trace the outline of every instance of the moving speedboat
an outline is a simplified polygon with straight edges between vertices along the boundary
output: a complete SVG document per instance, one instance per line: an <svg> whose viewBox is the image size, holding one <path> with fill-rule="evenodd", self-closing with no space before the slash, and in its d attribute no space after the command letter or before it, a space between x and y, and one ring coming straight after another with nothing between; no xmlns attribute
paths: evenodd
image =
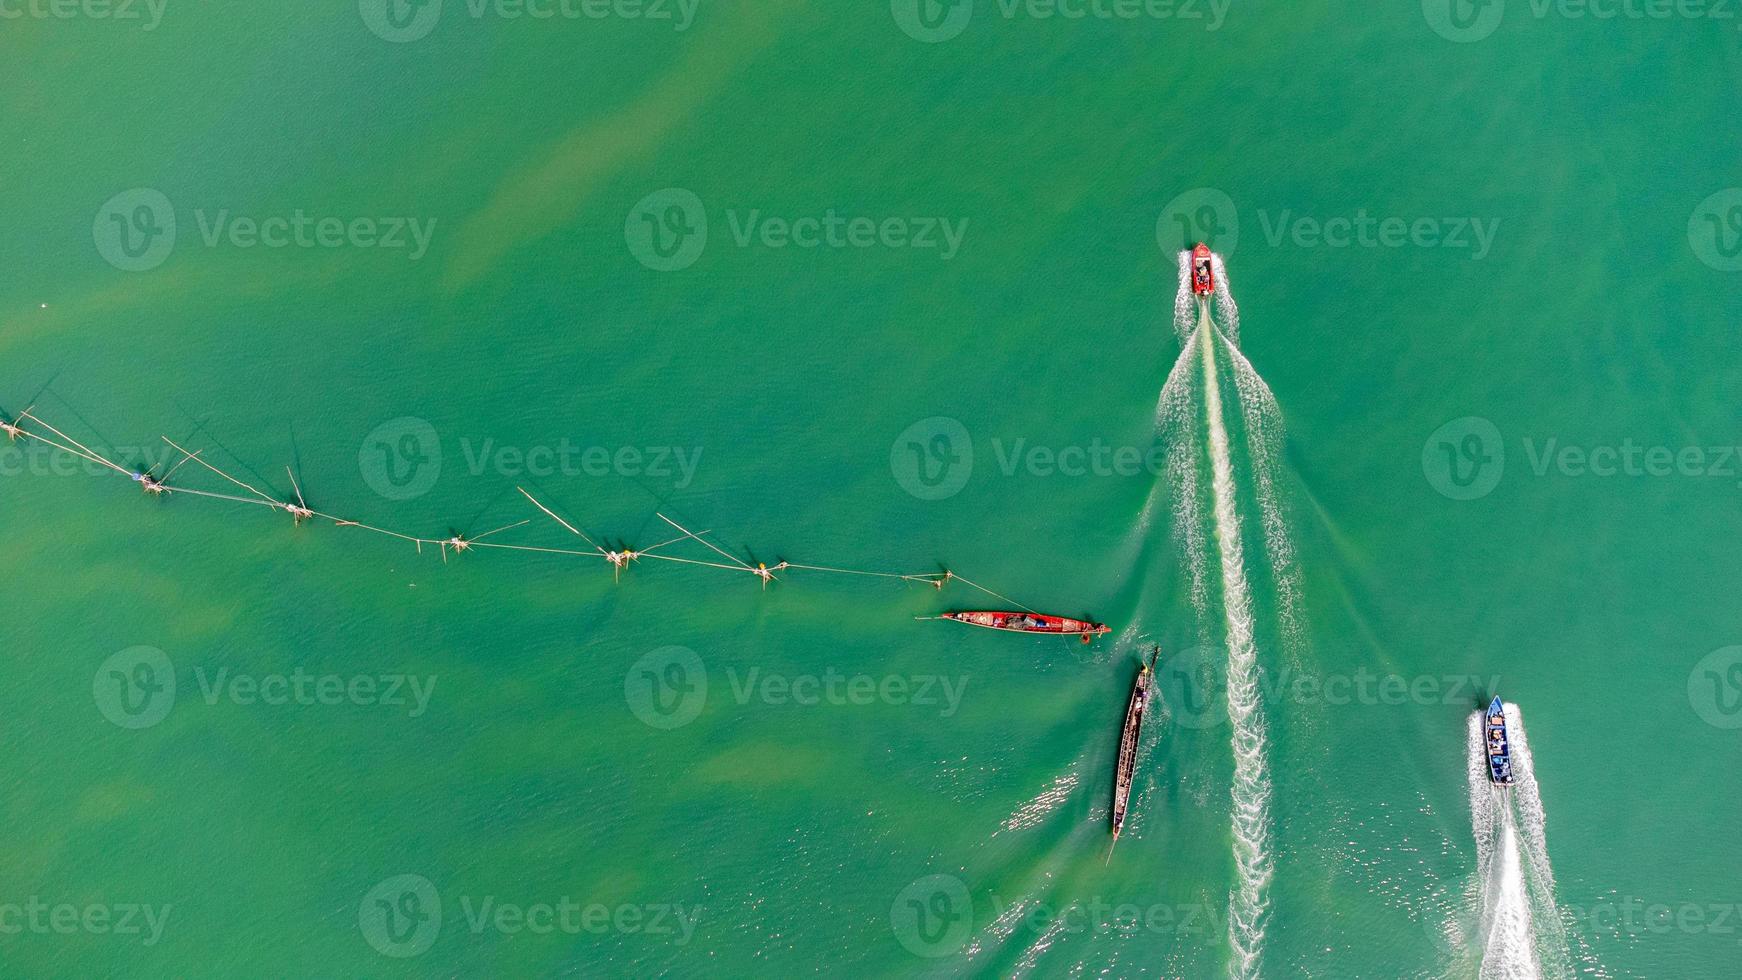
<svg viewBox="0 0 1742 980"><path fill-rule="evenodd" d="M1484 724L1486 753L1490 781L1499 786L1511 786L1514 780L1504 709L1501 699L1496 696L1486 711Z"/></svg>
<svg viewBox="0 0 1742 980"><path fill-rule="evenodd" d="M1193 293L1199 296L1211 295L1215 289L1212 255L1210 248L1204 243L1198 243L1193 250L1191 256L1191 282Z"/></svg>
<svg viewBox="0 0 1742 980"><path fill-rule="evenodd" d="M1110 626L1063 617L1027 612L979 611L946 612L939 618L985 628L1016 632L1080 636L1083 643L1089 643L1093 637L1110 632Z"/></svg>

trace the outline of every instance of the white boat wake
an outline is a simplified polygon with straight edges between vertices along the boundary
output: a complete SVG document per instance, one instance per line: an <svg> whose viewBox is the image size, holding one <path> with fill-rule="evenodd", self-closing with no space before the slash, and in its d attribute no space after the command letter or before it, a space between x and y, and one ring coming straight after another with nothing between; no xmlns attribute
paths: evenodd
<svg viewBox="0 0 1742 980"><path fill-rule="evenodd" d="M1575 967L1566 930L1554 896L1555 885L1546 847L1545 818L1521 711L1511 703L1504 704L1514 777L1513 787L1504 791L1489 782L1484 742L1483 711L1472 713L1467 726L1468 778L1478 867L1467 891L1474 925L1472 942L1454 938L1453 952L1485 980L1530 980L1574 977Z"/></svg>
<svg viewBox="0 0 1742 980"><path fill-rule="evenodd" d="M1288 645L1297 646L1304 637L1299 608L1299 576L1274 477L1281 446L1281 416L1269 389L1238 350L1238 316L1220 256L1213 258L1217 292L1200 304L1190 289L1189 253L1182 253L1174 322L1184 347L1161 393L1157 423L1169 447L1167 475L1174 492L1174 529L1190 585L1191 600L1205 634L1212 633L1212 590L1219 584L1220 625L1227 641L1226 702L1231 725L1234 768L1231 798L1235 883L1229 911L1230 975L1235 978L1258 977L1269 912L1269 886L1274 875L1268 723L1265 711L1253 597L1246 561L1234 455L1218 367L1218 350L1228 360L1260 515L1268 566L1278 594L1279 628Z"/></svg>
<svg viewBox="0 0 1742 980"><path fill-rule="evenodd" d="M1267 889L1274 869L1269 837L1271 784L1267 756L1267 736L1261 696L1251 598L1245 570L1229 440L1225 429L1215 358L1214 326L1206 312L1200 322L1198 347L1203 358L1205 411L1213 473L1214 524L1221 569L1222 596L1228 643L1227 704L1232 725L1235 768L1232 794L1237 890L1231 902L1229 929L1234 956L1230 974L1239 978L1256 976L1268 905Z"/></svg>

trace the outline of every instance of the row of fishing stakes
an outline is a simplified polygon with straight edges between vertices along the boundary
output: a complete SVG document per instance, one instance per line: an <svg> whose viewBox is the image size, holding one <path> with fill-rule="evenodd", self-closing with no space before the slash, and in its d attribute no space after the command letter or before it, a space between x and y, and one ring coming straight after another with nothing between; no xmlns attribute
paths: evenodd
<svg viewBox="0 0 1742 980"><path fill-rule="evenodd" d="M450 548L457 555L476 548L602 558L613 567L615 581L636 561L647 559L751 574L760 579L764 590L783 573L794 570L922 582L940 590L954 580L1004 601L1014 601L949 571L911 574L849 569L787 562L751 565L705 538L709 531L692 532L663 514L656 515L679 535L644 549L607 549L520 487L516 489L535 507L591 547L590 551L488 542L484 539L530 524L526 519L470 538L458 533L446 539L423 538L316 511L309 507L291 468L285 469L296 497L295 503L278 500L201 458L204 450L190 451L164 436L162 440L181 456L161 477L154 474L157 467L141 472L127 469L33 414L33 405L11 420L0 417L0 428L13 443L22 436L113 471L139 484L144 492L153 496L180 494L266 507L288 513L296 525L318 518L340 527L354 527L413 543L420 552L426 543L440 547L445 562ZM246 496L203 490L167 482L190 461L250 495ZM660 554L660 550L689 540L699 543L731 564ZM52 437L23 427L26 420L45 429Z"/></svg>

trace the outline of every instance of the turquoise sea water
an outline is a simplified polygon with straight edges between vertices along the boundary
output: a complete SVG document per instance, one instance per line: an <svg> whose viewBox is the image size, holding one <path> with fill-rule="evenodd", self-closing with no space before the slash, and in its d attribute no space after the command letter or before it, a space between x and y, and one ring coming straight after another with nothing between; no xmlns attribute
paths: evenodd
<svg viewBox="0 0 1742 980"><path fill-rule="evenodd" d="M1336 11L1262 2L1119 19L999 6L708 4L672 16L507 17L515 8L324 3L220 9L169 2L137 19L37 13L1 21L0 409L36 415L128 463L164 459L163 434L274 497L292 496L287 464L315 510L436 539L535 520L489 541L569 549L579 543L515 492L521 485L612 548L669 539L661 511L747 560L960 575L1036 608L1106 620L1116 631L1090 648L913 619L997 602L968 588L792 571L766 592L748 574L643 560L617 585L602 559L477 549L458 555L236 503L144 495L117 475L65 469L44 451L7 453L0 486L8 614L0 631L1 807L0 972L15 976L1038 975L1478 976L1510 876L1491 867L1467 782L1466 716L1497 692L1527 716L1540 809L1515 818L1545 840L1555 909L1528 902L1541 970L1616 977L1729 975L1742 960L1742 854L1734 845L1742 692L1735 444L1742 190L1734 136L1742 35L1727 17L1598 17L1516 2L1454 11L1407 3ZM1223 568L1213 514L1185 527L1165 455L1184 452L1205 495L1214 477L1198 373L1190 425L1157 426L1159 393L1183 348L1172 317L1181 227L1216 241L1240 307L1239 345L1279 406L1274 494L1300 583L1301 633L1288 635L1231 358L1218 367L1261 673L1267 882L1252 965L1236 961L1227 918L1240 885ZM1106 823L1119 724L1143 647L1161 643L1163 712L1148 728L1131 823L1109 861ZM171 482L247 495L192 464ZM1208 572L1194 601L1192 533ZM667 553L725 563L692 542Z"/></svg>

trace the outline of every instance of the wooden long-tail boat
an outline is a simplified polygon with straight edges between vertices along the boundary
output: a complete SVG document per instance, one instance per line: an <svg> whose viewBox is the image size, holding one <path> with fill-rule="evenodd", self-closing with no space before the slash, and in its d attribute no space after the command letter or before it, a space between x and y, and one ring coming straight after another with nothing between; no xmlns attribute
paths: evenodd
<svg viewBox="0 0 1742 980"><path fill-rule="evenodd" d="M937 618L980 627L1004 631L1072 636L1080 636L1084 644L1096 637L1111 631L1108 625L1064 617L1028 612L984 611L946 612Z"/></svg>
<svg viewBox="0 0 1742 980"><path fill-rule="evenodd" d="M1151 682L1160 650L1157 645L1149 663L1143 665L1134 685L1122 733L1116 773L1112 813L1112 838L1117 842L1127 816L1129 801L1135 770L1143 717L1152 695Z"/></svg>

